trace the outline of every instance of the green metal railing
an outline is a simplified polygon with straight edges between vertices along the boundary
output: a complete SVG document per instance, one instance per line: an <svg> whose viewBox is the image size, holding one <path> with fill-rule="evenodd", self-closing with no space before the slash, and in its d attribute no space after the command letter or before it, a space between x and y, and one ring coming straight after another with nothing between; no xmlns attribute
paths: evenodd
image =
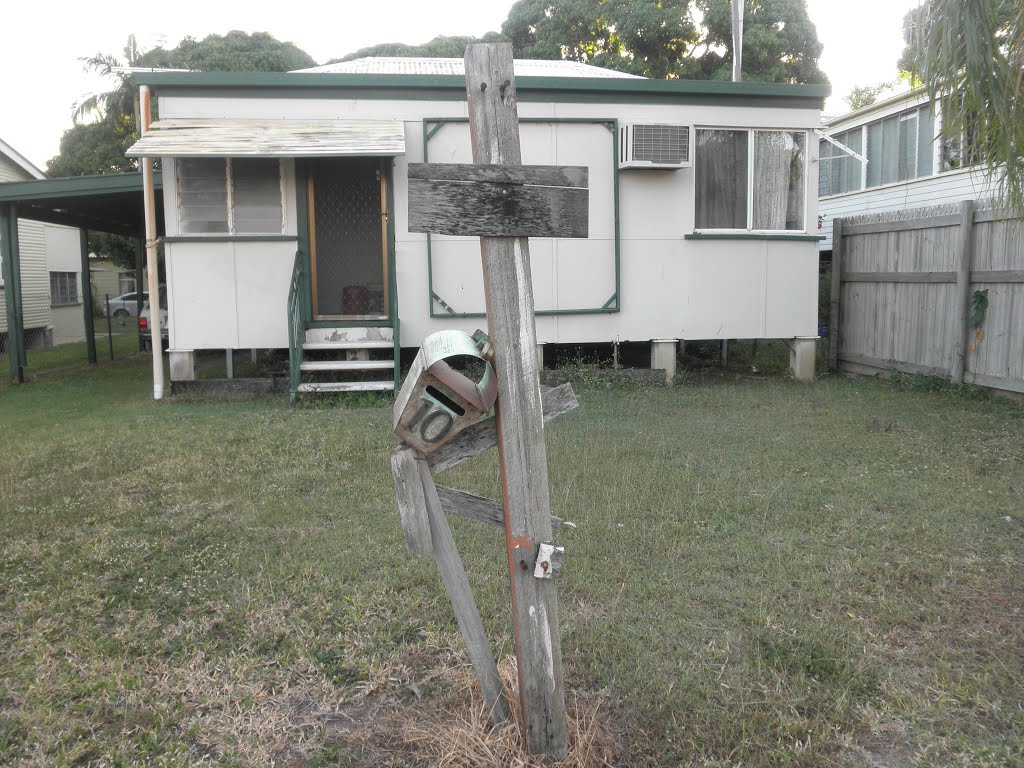
<svg viewBox="0 0 1024 768"><path fill-rule="evenodd" d="M307 294L308 283L306 273L308 262L303 252L300 250L296 252L289 290L287 307L289 340L289 390L290 402L294 404L298 396L298 389L301 379L301 368L305 331L311 318L308 316L310 304Z"/></svg>

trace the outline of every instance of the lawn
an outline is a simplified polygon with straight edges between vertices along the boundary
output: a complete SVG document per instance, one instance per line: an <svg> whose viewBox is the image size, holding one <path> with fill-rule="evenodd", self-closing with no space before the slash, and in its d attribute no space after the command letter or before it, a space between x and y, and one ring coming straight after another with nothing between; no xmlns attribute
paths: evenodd
<svg viewBox="0 0 1024 768"><path fill-rule="evenodd" d="M548 444L553 511L577 525L560 533L568 554L560 585L562 643L569 701L592 747L577 764L631 766L1003 766L1024 765L1024 407L1010 403L881 382L825 379L810 386L784 380L663 388L591 383L576 388L582 407L549 425ZM471 674L433 561L407 557L392 497L390 406L381 401L286 406L286 398L234 403L148 399L149 360L142 357L0 391L0 762L10 765L465 765L450 753L452 722L477 708L465 686ZM456 518L452 526L498 657L512 654L502 532ZM444 483L486 495L499 494L495 458L490 454L442 475Z"/></svg>

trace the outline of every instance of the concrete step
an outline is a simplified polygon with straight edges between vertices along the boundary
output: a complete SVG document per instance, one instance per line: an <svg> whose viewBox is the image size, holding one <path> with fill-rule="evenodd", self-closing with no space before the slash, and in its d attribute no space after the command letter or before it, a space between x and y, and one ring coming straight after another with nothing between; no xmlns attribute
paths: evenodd
<svg viewBox="0 0 1024 768"><path fill-rule="evenodd" d="M385 341L335 341L313 342L308 341L303 343L303 349L308 351L317 350L338 350L336 351L371 349L393 349L393 342L389 340Z"/></svg>
<svg viewBox="0 0 1024 768"><path fill-rule="evenodd" d="M354 344L354 348L369 348L366 343L387 342L388 346L394 342L393 329L389 327L318 327L306 329L304 342L310 343L341 342Z"/></svg>
<svg viewBox="0 0 1024 768"><path fill-rule="evenodd" d="M299 393L328 393L352 391L391 391L395 388L393 381L380 381L378 382L336 382L314 383L303 383L298 386Z"/></svg>
<svg viewBox="0 0 1024 768"><path fill-rule="evenodd" d="M325 361L306 361L301 363L300 367L301 371L329 371L342 372L387 370L394 369L394 360L327 360Z"/></svg>

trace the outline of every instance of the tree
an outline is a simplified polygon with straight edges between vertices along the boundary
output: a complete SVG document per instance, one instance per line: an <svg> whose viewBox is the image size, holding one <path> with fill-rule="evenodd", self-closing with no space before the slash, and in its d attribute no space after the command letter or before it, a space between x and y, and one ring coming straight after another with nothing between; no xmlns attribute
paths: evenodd
<svg viewBox="0 0 1024 768"><path fill-rule="evenodd" d="M248 33L240 31L232 31L223 36L210 35L200 41L186 36L169 54L170 67L204 71L247 71L284 72L316 66L316 61L293 43L279 41L267 32Z"/></svg>
<svg viewBox="0 0 1024 768"><path fill-rule="evenodd" d="M517 55L525 58L570 59L653 78L731 79L732 58L732 27L730 3L719 0L520 0L513 5L501 31L512 41ZM744 28L743 76L746 80L777 82L828 82L817 63L822 47L807 15L806 0L759 0L748 4Z"/></svg>
<svg viewBox="0 0 1024 768"><path fill-rule="evenodd" d="M971 135L971 155L986 167L990 176L999 186L1005 202L1015 209L1024 210L1024 161L1021 156L1024 143L1024 0L930 0L916 13L908 14L903 25L908 45L900 62L921 78L933 103L940 103L942 110L944 135L955 137Z"/></svg>
<svg viewBox="0 0 1024 768"><path fill-rule="evenodd" d="M512 6L501 31L512 43L516 55L522 58L575 60L598 66L656 78L677 76L697 40L697 31L689 11L689 0L522 0Z"/></svg>
<svg viewBox="0 0 1024 768"><path fill-rule="evenodd" d="M489 32L480 38L465 36L438 36L421 45L410 45L402 43L384 43L363 48L337 59L332 59L327 63L331 64L366 57L427 57L462 58L468 45L476 43L504 42L503 36L496 32Z"/></svg>
<svg viewBox="0 0 1024 768"><path fill-rule="evenodd" d="M862 86L855 85L850 92L844 99L848 104L852 112L874 104L883 95L893 90L896 84L893 80L874 85Z"/></svg>

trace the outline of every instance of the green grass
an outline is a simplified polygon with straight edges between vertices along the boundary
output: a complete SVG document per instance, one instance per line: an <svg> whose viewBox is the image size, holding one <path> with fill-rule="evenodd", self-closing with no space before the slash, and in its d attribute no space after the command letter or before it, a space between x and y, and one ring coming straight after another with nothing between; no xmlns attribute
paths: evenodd
<svg viewBox="0 0 1024 768"><path fill-rule="evenodd" d="M549 426L548 445L553 509L579 527L562 531L568 556L560 586L562 644L569 692L607 693L606 723L626 729L613 765L800 766L1003 766L1024 764L1024 576L1024 409L1010 403L878 382L826 379L810 386L781 380L699 388L582 387L581 408ZM387 456L393 445L388 404L286 406L284 398L253 402L149 401L149 363L142 358L0 391L0 756L11 765L359 765L360 753L323 726L333 712L384 697L414 720L434 695L430 676L458 644L457 627L431 560L406 557L393 500ZM499 656L512 652L502 532L452 520L478 603ZM443 483L497 496L496 457L489 455L449 472Z"/></svg>
<svg viewBox="0 0 1024 768"><path fill-rule="evenodd" d="M26 350L27 364L25 370L26 380L88 365L88 353L86 341L55 346ZM98 363L104 364L110 361L112 350L115 361L138 353L138 337L134 318L129 318L123 322L119 320L113 321L109 338L107 334L105 318L97 318L94 336ZM9 371L10 361L6 353L0 357L0 390L9 383Z"/></svg>

